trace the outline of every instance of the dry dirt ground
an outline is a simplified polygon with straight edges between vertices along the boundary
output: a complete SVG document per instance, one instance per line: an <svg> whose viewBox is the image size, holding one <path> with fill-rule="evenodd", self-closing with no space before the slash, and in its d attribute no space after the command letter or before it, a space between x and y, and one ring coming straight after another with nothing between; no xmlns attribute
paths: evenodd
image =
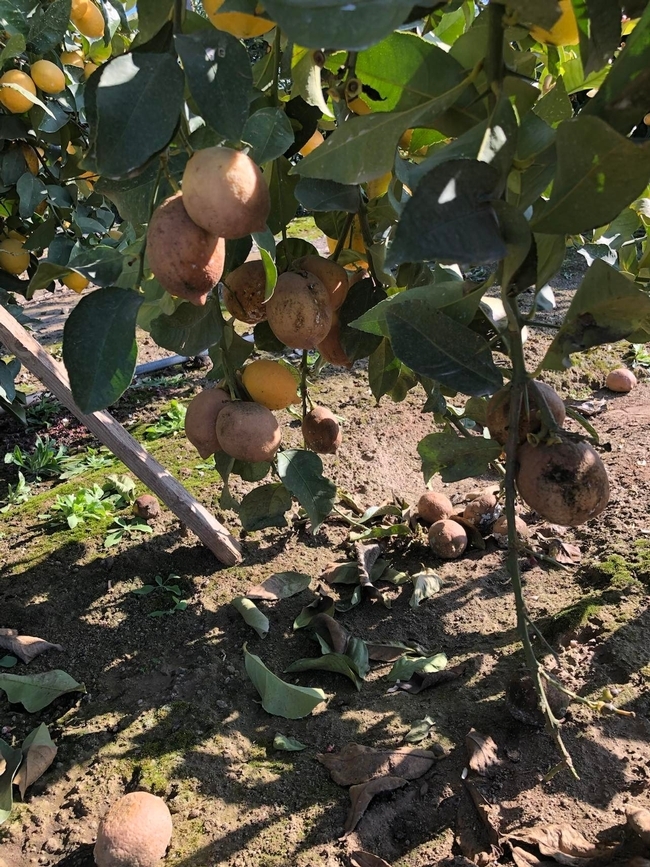
<svg viewBox="0 0 650 867"><path fill-rule="evenodd" d="M313 537L295 512L287 528L243 534L244 564L226 570L164 509L150 536L103 548L108 521L70 531L42 519L59 492L70 492L121 468L89 472L68 482L34 483L32 499L1 516L0 625L64 645L10 671L23 675L61 667L85 685L86 693L65 696L31 715L0 693L1 737L17 744L40 722L47 723L59 749L54 764L15 807L0 831L0 860L10 867L91 865L96 825L110 804L127 791L142 788L163 796L173 814L174 834L165 864L181 867L341 867L356 848L373 852L395 867L432 867L490 847L462 777L468 762L465 739L471 727L497 744L497 760L482 777L470 772L480 801L497 813L502 837L538 825L568 823L592 841L620 839L627 810L650 806L650 614L647 595L650 584L650 381L641 369L639 387L624 397L603 390L605 370L620 361L628 345L620 344L587 354L558 387L566 399L605 398L605 408L591 419L600 434L613 493L605 514L562 538L581 547L582 561L564 571L525 557L525 595L535 623L560 654L558 675L583 696L606 697L633 715L598 714L572 703L560 728L581 779L564 772L542 779L559 759L548 733L512 718L504 698L505 686L523 663L516 636L513 598L501 550L491 541L457 561L437 562L422 539L386 542L384 556L399 570L437 569L443 589L416 609L409 607L412 585L386 586L392 609L367 601L338 618L353 635L372 641L412 641L448 655L450 667L465 663L462 677L420 694L388 693L387 666L375 663L361 690L339 675L317 671L285 676L292 683L323 688L328 700L312 715L294 722L265 713L243 665L243 643L279 676L292 661L319 653L305 631L292 631L293 619L314 596L321 571L329 562L350 557L349 526L333 517ZM365 508L400 496L412 503L424 491L416 442L433 428L418 390L398 405L385 398L376 408L361 363L350 373L327 368L313 385L313 397L344 418L344 444L336 457L324 457L325 473ZM334 783L315 755L339 752L349 742L390 749L401 746L414 721L432 718L430 735L417 746L434 752L435 761L425 775L373 801L352 835L340 841L350 800L346 789ZM131 389L113 410L137 436L164 411L173 397L186 402L202 385L205 370L177 370ZM236 514L219 509L220 481L180 435L150 441L150 450L239 536ZM271 625L267 639L260 640L229 603L273 572L304 571L313 578L308 591L265 606ZM158 575L177 575L188 609L159 619L148 616L163 600L131 593ZM53 409L48 433L73 451L95 444L68 414ZM0 419L2 451L33 444L35 433L47 433L42 412L26 431L6 415ZM488 476L451 485L432 484L456 498L495 479ZM297 738L308 748L294 754L273 749L276 732ZM569 269L555 283L560 303L567 305L576 276ZM286 444L300 444L298 420L282 412ZM548 332L534 332L527 347L531 363L541 356ZM0 497L17 476L14 465L1 465ZM46 299L67 306L70 295ZM525 516L534 529L542 524L533 515ZM512 863L505 844L500 863Z"/></svg>

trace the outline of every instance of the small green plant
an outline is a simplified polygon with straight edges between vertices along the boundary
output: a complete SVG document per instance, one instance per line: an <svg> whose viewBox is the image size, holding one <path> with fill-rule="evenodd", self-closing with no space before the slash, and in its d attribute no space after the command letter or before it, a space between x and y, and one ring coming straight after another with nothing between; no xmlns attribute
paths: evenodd
<svg viewBox="0 0 650 867"><path fill-rule="evenodd" d="M75 455L65 459L65 469L60 478L63 480L68 480L87 471L92 471L111 467L115 462L115 457L105 448L96 449L89 447L83 455Z"/></svg>
<svg viewBox="0 0 650 867"><path fill-rule="evenodd" d="M138 533L145 534L153 532L152 528L145 522L136 517L131 519L119 517L114 519L104 542L104 547L109 548L116 545L125 538L134 538Z"/></svg>
<svg viewBox="0 0 650 867"><path fill-rule="evenodd" d="M133 387L137 388L160 387L173 387L181 385L185 378L185 373L179 373L171 375L147 376L138 379L138 380Z"/></svg>
<svg viewBox="0 0 650 867"><path fill-rule="evenodd" d="M136 483L131 477L125 474L112 474L107 476L103 486L103 489L107 498L111 499L116 510L119 510L133 504L136 498Z"/></svg>
<svg viewBox="0 0 650 867"><path fill-rule="evenodd" d="M9 511L11 507L20 505L28 500L31 494L31 487L27 485L23 473L19 471L18 474L19 479L16 485L9 484L4 506L0 509L0 513L5 513Z"/></svg>
<svg viewBox="0 0 650 867"><path fill-rule="evenodd" d="M153 617L160 617L173 614L176 612L186 610L188 602L182 598L182 592L180 587L176 582L180 580L179 576L171 574L164 580L161 575L155 576L154 584L146 584L132 591L135 596L146 596L156 591L161 591L167 600L173 604L171 608L157 610L150 612L148 616Z"/></svg>
<svg viewBox="0 0 650 867"><path fill-rule="evenodd" d="M48 437L44 438L37 436L33 453L24 452L19 446L15 446L14 450L5 454L4 460L5 464L14 464L24 471L26 475L39 481L43 478L60 476L64 469L67 452L66 448Z"/></svg>
<svg viewBox="0 0 650 867"><path fill-rule="evenodd" d="M61 403L49 393L45 393L40 400L33 402L27 407L26 414L27 426L30 428L50 427L53 421L64 409Z"/></svg>
<svg viewBox="0 0 650 867"><path fill-rule="evenodd" d="M186 407L176 400L172 400L169 408L160 418L158 422L145 428L144 435L147 440L151 440L166 436L173 435L184 430L184 426L186 413Z"/></svg>
<svg viewBox="0 0 650 867"><path fill-rule="evenodd" d="M633 367L650 367L650 353L647 348L647 344L640 343L642 344L631 344L630 349L626 355L627 358L632 360Z"/></svg>
<svg viewBox="0 0 650 867"><path fill-rule="evenodd" d="M114 504L111 497L106 497L104 489L96 484L89 488L82 488L72 494L58 495L51 509L51 514L41 516L47 519L54 520L64 519L70 529L74 529L81 523L92 521L100 521L113 514Z"/></svg>

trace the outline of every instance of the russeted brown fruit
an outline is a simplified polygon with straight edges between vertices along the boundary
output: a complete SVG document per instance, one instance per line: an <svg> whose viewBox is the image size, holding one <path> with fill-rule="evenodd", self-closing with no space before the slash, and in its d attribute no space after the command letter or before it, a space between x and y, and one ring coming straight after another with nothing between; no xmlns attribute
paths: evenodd
<svg viewBox="0 0 650 867"><path fill-rule="evenodd" d="M348 357L342 345L340 338L340 327L339 312L334 310L333 315L332 324L329 331L324 340L318 343L316 347L325 360L334 365L343 367L350 369L353 363Z"/></svg>
<svg viewBox="0 0 650 867"><path fill-rule="evenodd" d="M593 448L587 443L564 440L559 444L534 446L527 442L523 443L517 452L518 468L516 480L520 496L533 509L552 523L564 526L576 526L598 516L606 508L609 497L609 485L605 466Z"/></svg>
<svg viewBox="0 0 650 867"><path fill-rule="evenodd" d="M189 441L197 450L201 458L205 459L222 450L216 432L216 424L218 416L223 409L231 400L227 392L219 388L208 388L197 394L188 405L185 420L185 432Z"/></svg>
<svg viewBox="0 0 650 867"><path fill-rule="evenodd" d="M302 424L302 431L306 446L313 451L322 454L335 454L342 441L342 433L338 422L333 414L327 407L317 406L304 416Z"/></svg>
<svg viewBox="0 0 650 867"><path fill-rule="evenodd" d="M508 529L508 524L506 516L502 515L495 522L492 529L493 534L499 543L507 543ZM515 529L518 537L522 540L526 539L530 536L528 525L519 516L515 516Z"/></svg>
<svg viewBox="0 0 650 867"><path fill-rule="evenodd" d="M610 390L619 393L628 393L636 386L637 380L634 374L626 368L618 368L610 371L606 379L606 387Z"/></svg>
<svg viewBox="0 0 650 867"><path fill-rule="evenodd" d="M267 303L267 317L269 325L277 338L287 346L296 349L311 349L323 341L331 328L333 315L328 293L322 282L312 274L304 271L293 272L289 271L281 274L278 278L274 293Z"/></svg>
<svg viewBox="0 0 650 867"><path fill-rule="evenodd" d="M235 459L252 463L270 461L274 458L281 440L281 431L278 423L272 412L262 405L252 402L237 401L231 403L220 412L216 425L217 438L223 451Z"/></svg>
<svg viewBox="0 0 650 867"><path fill-rule="evenodd" d="M217 146L195 151L185 167L182 183L182 188L187 212L195 223L210 233L226 239L237 239L252 233L264 231L270 210L270 196L268 187L260 170L250 157L243 153L229 148Z"/></svg>
<svg viewBox="0 0 650 867"><path fill-rule="evenodd" d="M486 413L486 421L492 438L504 445L507 441L509 426L510 396L510 384L495 393L488 402ZM534 390L527 385L529 414L526 413L526 407L523 402L520 418L518 442L522 444L526 439L528 434L538 432L542 425L540 413L535 399ZM536 381L537 386L544 396L554 418L559 426L563 424L566 414L564 403L557 393L549 386L542 382Z"/></svg>
<svg viewBox="0 0 650 867"><path fill-rule="evenodd" d="M161 798L147 792L137 791L125 795L112 805L100 822L93 854L95 862L99 867L155 867L162 859L170 842L173 828L171 816L168 807Z"/></svg>
<svg viewBox="0 0 650 867"><path fill-rule="evenodd" d="M210 234L191 220L185 208L183 194L179 192L166 200L153 212L147 235L147 256L150 268L163 288L171 294L185 299L198 306L204 306L208 292L219 282L222 275L225 257L225 243L223 239Z"/></svg>
<svg viewBox="0 0 650 867"><path fill-rule="evenodd" d="M228 274L224 281L223 298L226 307L234 318L248 324L256 324L267 319L265 299L266 276L262 260L254 260L243 264Z"/></svg>
<svg viewBox="0 0 650 867"><path fill-rule="evenodd" d="M497 515L498 503L496 496L491 491L485 491L468 503L463 512L463 517L473 525L480 529L486 529L495 519Z"/></svg>
<svg viewBox="0 0 650 867"><path fill-rule="evenodd" d="M323 284L328 292L332 309L336 311L341 307L348 293L350 284L347 272L341 265L329 259L316 255L308 255L294 261L294 267L298 269L315 275Z"/></svg>
<svg viewBox="0 0 650 867"><path fill-rule="evenodd" d="M417 506L417 511L420 518L427 524L432 524L438 521L448 519L454 510L452 504L447 496L442 493L432 491L428 491L420 497Z"/></svg>
<svg viewBox="0 0 650 867"><path fill-rule="evenodd" d="M457 558L463 554L468 544L468 540L466 532L460 524L452 520L446 519L433 523L429 529L428 536L429 544L434 553L441 558L446 559L453 559Z"/></svg>

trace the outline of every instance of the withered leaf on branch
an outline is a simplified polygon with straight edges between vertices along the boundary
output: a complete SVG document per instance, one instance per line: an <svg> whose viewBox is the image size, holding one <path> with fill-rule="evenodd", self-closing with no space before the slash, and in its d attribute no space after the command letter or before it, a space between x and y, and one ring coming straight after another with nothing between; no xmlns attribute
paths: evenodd
<svg viewBox="0 0 650 867"><path fill-rule="evenodd" d="M397 776L409 780L417 779L429 770L436 759L435 754L427 750L409 747L400 747L393 749L378 749L353 743L347 745L338 753L317 754L316 759L329 770L333 781L342 786L360 784L381 776Z"/></svg>
<svg viewBox="0 0 650 867"><path fill-rule="evenodd" d="M400 690L415 694L431 688L439 686L457 679L464 673L466 665L462 664L455 667L438 671L428 673L422 672L415 672L408 681L399 682L393 685L388 691L390 694Z"/></svg>
<svg viewBox="0 0 650 867"><path fill-rule="evenodd" d="M524 829L508 836L509 840L537 847L543 856L549 856L559 863L571 867L588 867L589 862L593 859L601 859L612 854L618 846L600 845L593 844L571 826L567 824L545 824L528 829Z"/></svg>
<svg viewBox="0 0 650 867"><path fill-rule="evenodd" d="M368 782L350 786L351 806L344 827L344 837L348 836L355 828L375 795L400 788L406 785L408 781L402 777L390 776L384 776L373 779Z"/></svg>
<svg viewBox="0 0 650 867"><path fill-rule="evenodd" d="M23 663L28 663L37 656L49 650L54 650L63 651L62 645L51 643L43 639L30 636L19 635L16 629L0 629L0 648L8 650L20 659Z"/></svg>
<svg viewBox="0 0 650 867"><path fill-rule="evenodd" d="M483 737L473 727L466 736L465 742L469 758L469 768L474 771L482 775L486 774L488 769L498 764L499 760L497 756L497 746L491 736Z"/></svg>
<svg viewBox="0 0 650 867"><path fill-rule="evenodd" d="M350 853L349 857L352 867L392 867L388 863L378 856L364 851L357 851Z"/></svg>

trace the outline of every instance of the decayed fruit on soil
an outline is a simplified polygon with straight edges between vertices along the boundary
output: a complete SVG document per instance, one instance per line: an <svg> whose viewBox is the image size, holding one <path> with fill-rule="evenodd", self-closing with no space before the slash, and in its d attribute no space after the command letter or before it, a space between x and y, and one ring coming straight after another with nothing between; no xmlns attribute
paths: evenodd
<svg viewBox="0 0 650 867"><path fill-rule="evenodd" d="M36 86L44 92L50 94L55 94L61 92L65 87L65 76L62 70L54 63L45 59L41 59L32 64L30 70L30 75Z"/></svg>
<svg viewBox="0 0 650 867"><path fill-rule="evenodd" d="M448 518L454 511L452 503L446 495L442 493L431 491L427 491L419 498L417 506L417 513L421 520L428 524L432 524Z"/></svg>
<svg viewBox="0 0 650 867"><path fill-rule="evenodd" d="M237 401L229 403L219 414L216 426L217 438L224 452L235 459L247 462L268 462L274 458L281 441L281 431L278 423L272 412L259 404L252 402Z"/></svg>
<svg viewBox="0 0 650 867"><path fill-rule="evenodd" d="M185 420L185 433L189 441L197 450L202 459L206 459L222 449L216 432L216 422L221 411L230 401L230 397L227 392L219 388L208 388L197 394L188 405Z"/></svg>
<svg viewBox="0 0 650 867"><path fill-rule="evenodd" d="M137 791L125 795L112 805L100 822L93 854L97 867L155 867L163 858L171 840L173 828L171 816L168 807L161 798L144 791Z"/></svg>
<svg viewBox="0 0 650 867"><path fill-rule="evenodd" d="M495 393L488 402L486 413L487 425L492 438L503 445L507 441L509 426L510 398L510 384ZM529 413L523 400L520 420L518 442L526 441L528 434L535 433L541 430L542 423L533 388L529 384L527 388ZM542 382L536 381L537 386L545 399L554 418L559 426L563 424L566 414L564 403L557 393L549 386Z"/></svg>
<svg viewBox="0 0 650 867"><path fill-rule="evenodd" d="M0 243L0 268L9 273L15 275L21 274L29 265L29 252L23 248L23 241L12 238L5 238Z"/></svg>
<svg viewBox="0 0 650 867"><path fill-rule="evenodd" d="M507 544L508 528L507 516L503 515L495 521L491 531L499 543L503 544ZM515 516L515 530L520 540L525 540L530 536L528 525L519 516Z"/></svg>
<svg viewBox="0 0 650 867"><path fill-rule="evenodd" d="M161 511L159 501L153 495L147 494L143 494L136 499L133 505L133 514L144 520L152 520L159 516Z"/></svg>
<svg viewBox="0 0 650 867"><path fill-rule="evenodd" d="M486 530L494 521L497 516L499 508L497 498L493 493L486 491L468 503L463 512L463 518L474 526L481 530Z"/></svg>
<svg viewBox="0 0 650 867"><path fill-rule="evenodd" d="M324 340L332 325L332 310L327 290L321 281L314 275L304 271L289 271L281 274L278 278L274 293L267 303L267 317L270 327L277 338L287 346L296 349L312 349Z"/></svg>
<svg viewBox="0 0 650 867"><path fill-rule="evenodd" d="M342 345L340 337L340 325L339 312L334 310L330 329L324 340L318 343L316 347L324 359L332 364L350 369L353 363L347 355Z"/></svg>
<svg viewBox="0 0 650 867"><path fill-rule="evenodd" d="M64 285L79 294L81 294L85 288L89 285L89 280L85 276L74 271L72 271L60 280Z"/></svg>
<svg viewBox="0 0 650 867"><path fill-rule="evenodd" d="M264 231L270 210L270 194L262 173L252 159L243 153L229 148L216 146L195 151L188 162L183 175L182 186L186 210L193 221L211 234L228 239L240 238L252 233Z"/></svg>
<svg viewBox="0 0 650 867"><path fill-rule="evenodd" d="M0 102L10 113L23 113L30 110L34 104L30 99L19 91L8 85L17 85L27 92L35 96L36 94L36 87L30 76L19 70L14 69L6 72L0 78Z"/></svg>
<svg viewBox="0 0 650 867"><path fill-rule="evenodd" d="M71 12L71 19L76 28L85 36L90 39L97 39L103 36L105 25L101 10L90 0L85 9L80 15Z"/></svg>
<svg viewBox="0 0 650 867"><path fill-rule="evenodd" d="M268 32L275 27L275 23L259 14L262 10L259 3L255 8L255 14L235 11L227 12L219 12L225 0L204 0L204 9L211 22L217 29L225 31L241 39L248 39L258 37Z"/></svg>
<svg viewBox="0 0 650 867"><path fill-rule="evenodd" d="M571 0L559 0L561 14L559 18L550 30L537 26L531 27L530 32L531 36L539 42L559 46L576 45L579 41L579 30L575 14Z"/></svg>
<svg viewBox="0 0 650 867"><path fill-rule="evenodd" d="M244 367L242 377L243 384L252 400L271 410L281 410L298 401L297 382L294 376L288 368L277 362L270 360L258 360L250 363Z"/></svg>
<svg viewBox="0 0 650 867"><path fill-rule="evenodd" d="M576 526L598 516L606 508L609 498L609 484L605 467L599 456L588 443L564 440L558 444L534 446L527 442L523 443L517 452L518 468L516 479L519 494L527 505L549 521L564 526Z"/></svg>
<svg viewBox="0 0 650 867"><path fill-rule="evenodd" d="M222 274L225 256L225 241L210 234L192 221L185 208L183 193L178 193L167 199L154 211L148 229L146 250L150 268L164 289L171 294L188 300L199 307L205 304L207 295L218 282Z"/></svg>
<svg viewBox="0 0 650 867"><path fill-rule="evenodd" d="M248 324L254 324L266 320L267 316L265 300L266 276L263 264L260 260L246 262L228 274L224 281L223 298L226 307L234 318Z"/></svg>
<svg viewBox="0 0 650 867"><path fill-rule="evenodd" d="M626 368L618 368L613 370L607 375L606 382L606 387L610 390L619 393L628 393L636 386L637 380L634 374Z"/></svg>
<svg viewBox="0 0 650 867"><path fill-rule="evenodd" d="M434 522L429 529L428 536L429 544L434 553L439 557L443 559L454 559L460 557L466 549L468 542L467 534L463 527L455 521L447 519Z"/></svg>
<svg viewBox="0 0 650 867"><path fill-rule="evenodd" d="M294 261L294 269L308 272L314 275L323 283L329 294L331 307L335 311L339 309L347 296L350 286L347 272L341 265L329 259L316 255L309 255Z"/></svg>
<svg viewBox="0 0 650 867"><path fill-rule="evenodd" d="M304 418L302 424L302 431L305 443L308 449L320 454L335 454L342 441L342 434L339 423L332 412L328 408L321 406L315 406Z"/></svg>

